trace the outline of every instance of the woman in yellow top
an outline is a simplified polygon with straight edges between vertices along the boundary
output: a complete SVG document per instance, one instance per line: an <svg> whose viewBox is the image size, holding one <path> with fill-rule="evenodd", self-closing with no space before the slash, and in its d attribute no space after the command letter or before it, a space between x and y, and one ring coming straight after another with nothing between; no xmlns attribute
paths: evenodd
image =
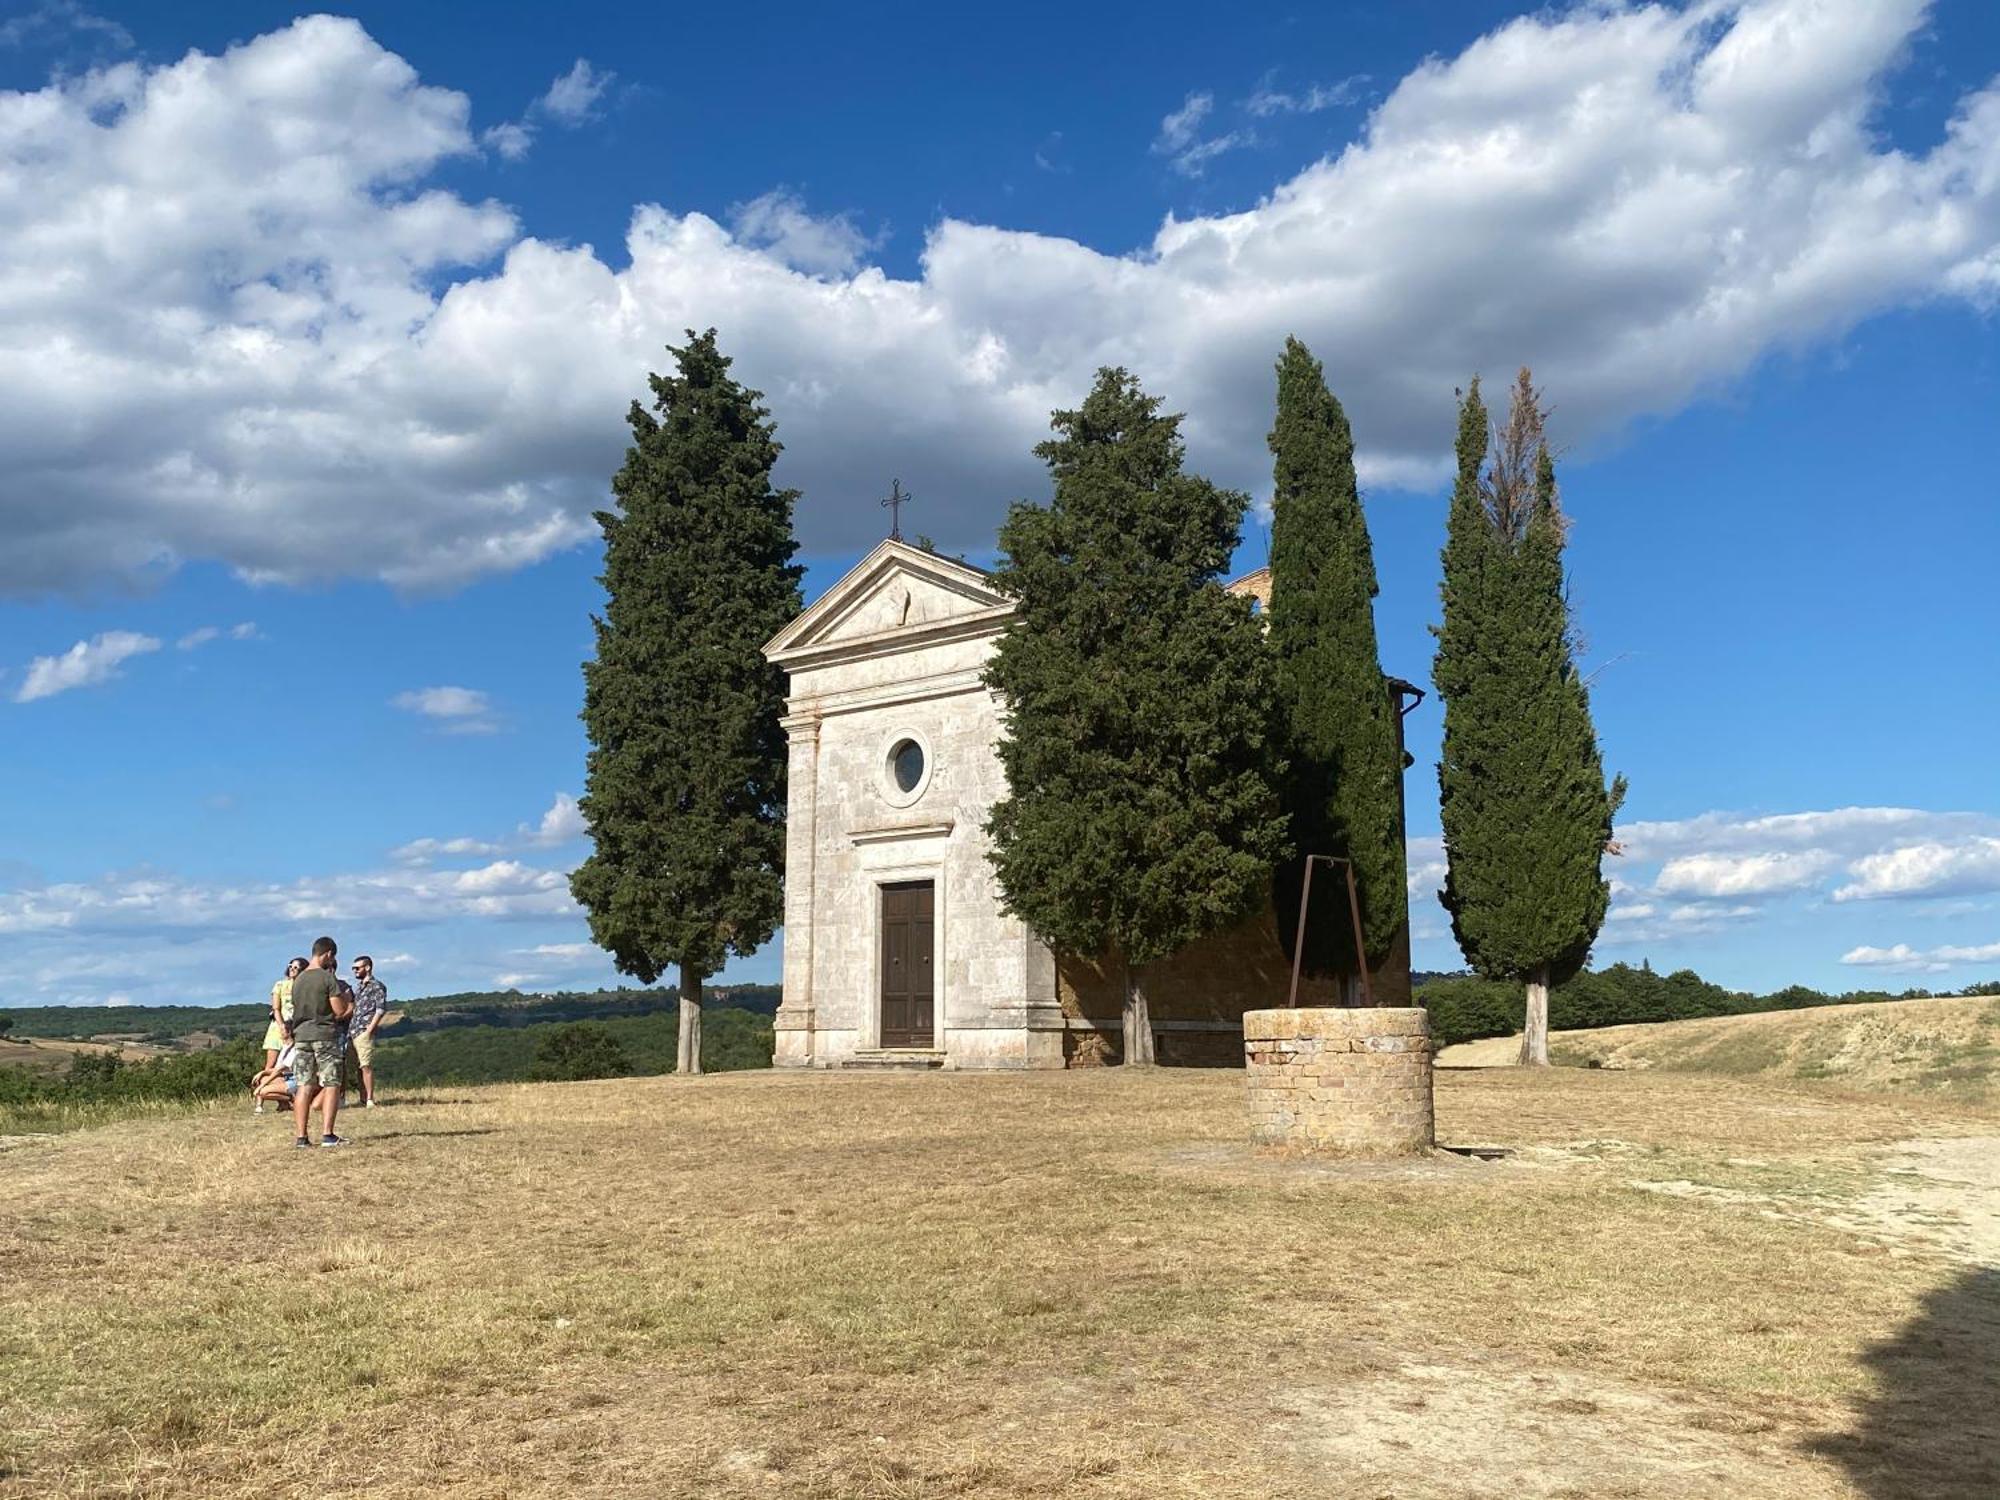
<svg viewBox="0 0 2000 1500"><path fill-rule="evenodd" d="M283 978L274 983L271 992L271 1018L264 1036L263 1047L266 1053L266 1070L274 1069L278 1053L286 1043L285 1033L291 1019L290 1011L293 982L306 966L306 959L294 957L287 964Z"/></svg>

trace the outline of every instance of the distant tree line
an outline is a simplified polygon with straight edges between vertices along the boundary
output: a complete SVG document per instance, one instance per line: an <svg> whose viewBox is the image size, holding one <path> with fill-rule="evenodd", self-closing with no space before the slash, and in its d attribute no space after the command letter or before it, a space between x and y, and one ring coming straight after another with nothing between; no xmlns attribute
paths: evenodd
<svg viewBox="0 0 2000 1500"><path fill-rule="evenodd" d="M1579 973L1551 989L1549 1016L1550 1029L1563 1030L1935 997L1930 990L1912 989L1895 994L1870 989L1830 994L1800 984L1766 994L1732 991L1706 981L1690 969L1660 975L1647 966L1633 967L1622 963ZM1417 1001L1428 1009L1434 1043L1440 1046L1514 1033L1520 1029L1521 1007L1517 986L1467 975L1423 976L1416 990ZM1963 995L2000 994L2000 981L1969 985Z"/></svg>

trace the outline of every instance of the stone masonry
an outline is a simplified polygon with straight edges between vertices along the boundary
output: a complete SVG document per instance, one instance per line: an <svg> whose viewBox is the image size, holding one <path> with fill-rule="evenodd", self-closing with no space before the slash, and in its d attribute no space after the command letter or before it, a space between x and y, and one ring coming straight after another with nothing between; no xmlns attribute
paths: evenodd
<svg viewBox="0 0 2000 1500"><path fill-rule="evenodd" d="M1423 1154L1434 1146L1432 1052L1426 1012L1421 1008L1251 1010L1243 1016L1248 1105L1253 1140L1355 1157Z"/></svg>

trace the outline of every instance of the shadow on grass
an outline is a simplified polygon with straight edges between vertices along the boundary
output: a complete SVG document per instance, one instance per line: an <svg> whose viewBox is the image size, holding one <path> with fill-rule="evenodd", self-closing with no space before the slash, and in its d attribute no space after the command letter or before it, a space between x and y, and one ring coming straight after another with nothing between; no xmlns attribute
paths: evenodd
<svg viewBox="0 0 2000 1500"><path fill-rule="evenodd" d="M434 1139L483 1136L500 1133L496 1127L471 1128L438 1130L400 1130L378 1133L372 1132L354 1138L357 1144L370 1144L401 1139Z"/></svg>
<svg viewBox="0 0 2000 1500"><path fill-rule="evenodd" d="M1862 1358L1875 1377L1874 1394L1862 1401L1851 1431L1811 1440L1810 1449L1841 1464L1858 1490L1872 1500L1989 1500L2000 1495L2000 1271L1984 1268L1965 1272L1927 1296L1918 1314L1895 1336L1868 1350Z"/></svg>

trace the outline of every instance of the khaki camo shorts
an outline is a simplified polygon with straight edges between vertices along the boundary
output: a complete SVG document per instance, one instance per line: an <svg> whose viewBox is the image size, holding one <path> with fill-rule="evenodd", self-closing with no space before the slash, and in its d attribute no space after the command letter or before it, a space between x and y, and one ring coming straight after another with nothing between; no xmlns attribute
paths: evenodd
<svg viewBox="0 0 2000 1500"><path fill-rule="evenodd" d="M293 1078L302 1086L312 1082L323 1088L337 1088L340 1084L343 1047L339 1041L298 1041L295 1047L293 1066Z"/></svg>

